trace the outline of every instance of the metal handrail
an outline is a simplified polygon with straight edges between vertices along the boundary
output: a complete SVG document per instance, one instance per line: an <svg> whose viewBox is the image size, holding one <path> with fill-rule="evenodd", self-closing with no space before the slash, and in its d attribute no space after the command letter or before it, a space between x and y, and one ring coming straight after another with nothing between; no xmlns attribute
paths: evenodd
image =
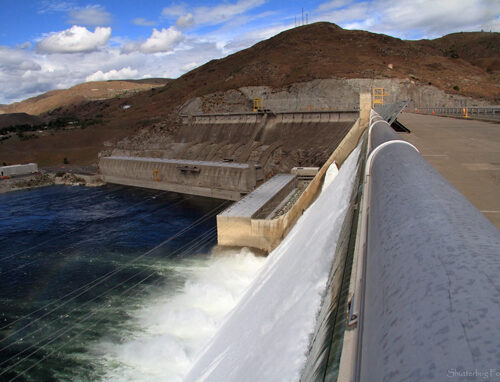
<svg viewBox="0 0 500 382"><path fill-rule="evenodd" d="M366 225L359 233L365 238L359 255L364 259L355 300L358 336L354 376L355 381L381 380L440 381L463 372L490 373L491 359L500 356L500 323L500 303L497 298L500 279L500 232L462 195L421 156L416 149L390 131L389 125L372 112L370 135L369 159L367 161L362 218Z"/></svg>

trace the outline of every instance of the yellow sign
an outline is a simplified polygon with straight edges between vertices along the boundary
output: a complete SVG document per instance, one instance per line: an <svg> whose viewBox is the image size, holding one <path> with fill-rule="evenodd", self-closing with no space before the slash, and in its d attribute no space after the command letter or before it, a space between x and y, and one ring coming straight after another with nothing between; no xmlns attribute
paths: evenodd
<svg viewBox="0 0 500 382"><path fill-rule="evenodd" d="M383 105L384 103L384 96L390 95L389 94L384 92L384 88L373 88L372 105L372 107L376 107L374 106L378 104Z"/></svg>
<svg viewBox="0 0 500 382"><path fill-rule="evenodd" d="M157 170L153 170L153 175L152 177L154 181L160 182L161 180L160 176L159 175L159 171Z"/></svg>
<svg viewBox="0 0 500 382"><path fill-rule="evenodd" d="M253 108L253 112L258 112L262 110L263 108L262 100L260 98L256 98L254 99Z"/></svg>

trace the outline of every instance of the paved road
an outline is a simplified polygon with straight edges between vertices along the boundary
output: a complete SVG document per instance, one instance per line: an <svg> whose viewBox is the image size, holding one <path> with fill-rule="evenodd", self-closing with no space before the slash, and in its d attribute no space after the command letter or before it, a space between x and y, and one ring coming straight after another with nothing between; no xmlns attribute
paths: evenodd
<svg viewBox="0 0 500 382"><path fill-rule="evenodd" d="M500 124L474 120L463 120L452 118L404 113L397 119L411 130L410 134L400 133L401 137L416 146L424 157L500 230Z"/></svg>

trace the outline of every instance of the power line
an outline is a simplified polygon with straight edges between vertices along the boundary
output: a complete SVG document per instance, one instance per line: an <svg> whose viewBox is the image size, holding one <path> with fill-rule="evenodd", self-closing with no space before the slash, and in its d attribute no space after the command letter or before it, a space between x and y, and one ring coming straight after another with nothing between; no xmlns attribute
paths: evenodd
<svg viewBox="0 0 500 382"><path fill-rule="evenodd" d="M226 202L219 205L186 227L176 233L156 246L135 258L130 260L117 269L106 274L89 283L88 283L58 299L44 306L29 314L25 315L6 325L0 328L0 330L6 329L22 319L27 318L51 305L52 305L77 292L80 291L88 286L88 288L69 299L64 301L61 305L45 313L41 316L33 320L28 324L19 329L7 337L0 340L0 344L8 338L36 322L85 293L99 285L131 264L144 257L193 228L201 224L213 216L213 212L219 210L221 206L227 204Z"/></svg>
<svg viewBox="0 0 500 382"><path fill-rule="evenodd" d="M214 238L214 232L216 229L215 227L206 231L201 235L187 243L185 246L180 248L169 255L168 257L171 257L180 252L182 257L189 253L196 248L201 248ZM84 322L89 315L89 313L69 326L68 331L63 327L48 335L34 343L29 347L17 353L8 359L1 362L0 366L6 364L6 363L31 349L36 348L36 346L59 332L64 331L63 335L79 323ZM93 301L104 296L105 295L146 271L146 269L144 269L123 281L83 304L80 308L90 304ZM45 325L30 333L29 336L31 336L59 319L54 319ZM54 341L51 340L36 351L21 360L21 362L42 349L47 345ZM2 351L14 345L16 341L0 349ZM156 271L152 271L146 278L141 281L141 283L156 273ZM68 316L78 308L75 308L66 315ZM127 291L133 289L128 287ZM17 363L8 368L14 367ZM1 376L4 373L0 373ZM60 336L55 337L59 338Z"/></svg>
<svg viewBox="0 0 500 382"><path fill-rule="evenodd" d="M119 193L125 189L126 187L121 186L119 187L115 187L109 191L106 192L98 196L101 198L103 198L115 193ZM55 202L58 204L62 204L72 199L76 199L78 197L74 195L70 195L60 198L58 198ZM83 199L78 199L80 203L82 203L86 201L95 197L95 195L91 195L89 196L88 196ZM20 204L26 200L24 199L31 199L29 198L22 198L16 200L16 204ZM0 221L11 219L8 217L1 217ZM97 187L95 192L100 191ZM32 195L32 193L29 194Z"/></svg>
<svg viewBox="0 0 500 382"><path fill-rule="evenodd" d="M114 217L123 211L120 210L104 218L94 221L88 223L74 229L52 238L48 239L33 246L22 250L8 256L4 257L0 259L2 261L6 260L33 249L45 244L83 229L93 224L101 222ZM161 192L158 193L139 202L127 208L132 208L146 202L150 199L154 199L157 196L161 194Z"/></svg>
<svg viewBox="0 0 500 382"><path fill-rule="evenodd" d="M26 369L17 374L18 375L8 381L10 382L15 380L42 362L51 355L57 351L61 349L69 343L94 327L104 319L101 319L96 321L92 327L88 327L77 334L69 340L47 354L35 363ZM61 334L26 357L17 362L0 373L2 376L4 373L9 371L19 364L28 359L33 355L68 332L72 328L70 328ZM123 295L134 287L141 284L148 279L152 275L150 275L145 278L121 294ZM86 321L99 311L94 311L87 315L84 321L80 321L80 323Z"/></svg>
<svg viewBox="0 0 500 382"><path fill-rule="evenodd" d="M43 345L39 348L31 353L27 356L18 361L14 364L9 366L0 373L2 375L11 370L16 366L30 358L33 355L42 350L75 327L79 323L85 322L99 312L105 310L102 308L95 311L89 313L65 330L64 330L51 340ZM88 327L74 336L69 340L64 343L60 346L47 354L34 364L28 368L24 370L15 377L10 380L11 382L27 372L47 358L55 352L61 349L69 343L86 332L92 328ZM120 293L121 296L138 286L144 282L152 276L156 272L153 272L135 284L128 288L124 291ZM101 322L105 318L101 318L95 322L93 326L94 326ZM15 357L22 353L18 353L17 355L11 358L11 359ZM207 243L202 243L201 247L206 244ZM192 248L196 248L193 245Z"/></svg>
<svg viewBox="0 0 500 382"><path fill-rule="evenodd" d="M17 270L22 269L38 261L41 256L39 256L31 261L20 265L14 268L6 270L9 272L13 272ZM154 213L167 208L171 208L183 203L184 202L191 199L193 197L189 197L172 204L168 204L158 209L153 212ZM75 246L87 241L91 241L93 239L82 239L82 240L72 243L58 251L57 254L62 254L64 249L69 249ZM105 219L101 219L101 220L88 223L91 225L94 224L98 224ZM104 218L106 219L113 218L111 217ZM0 275L4 273L6 272L0 272ZM88 225L85 227L84 228L88 228Z"/></svg>

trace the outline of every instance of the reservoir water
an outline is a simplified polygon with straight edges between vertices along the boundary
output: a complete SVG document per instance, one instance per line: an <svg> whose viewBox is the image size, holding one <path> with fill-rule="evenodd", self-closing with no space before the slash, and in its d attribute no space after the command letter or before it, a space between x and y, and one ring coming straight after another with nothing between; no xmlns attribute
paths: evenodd
<svg viewBox="0 0 500 382"><path fill-rule="evenodd" d="M188 371L197 353L214 334L226 313L232 308L265 261L246 250L212 254L212 248L216 243L215 214L226 206L226 202L155 191L114 186L96 188L53 186L29 191L20 191L0 195L0 380L35 381L180 381Z"/></svg>

